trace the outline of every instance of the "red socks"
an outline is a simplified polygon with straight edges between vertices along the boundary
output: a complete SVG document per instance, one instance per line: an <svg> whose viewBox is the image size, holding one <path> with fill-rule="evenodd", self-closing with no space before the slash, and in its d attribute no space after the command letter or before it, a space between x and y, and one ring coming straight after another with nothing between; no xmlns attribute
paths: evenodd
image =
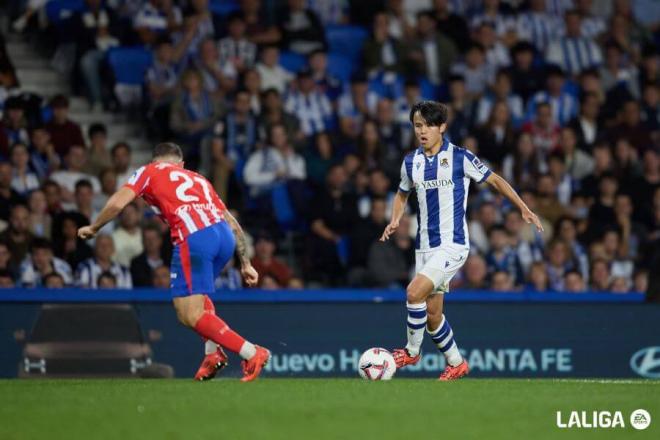
<svg viewBox="0 0 660 440"><path fill-rule="evenodd" d="M229 328L227 324L213 313L206 312L206 300L205 302L205 312L195 325L194 330L203 337L211 340L217 344L235 353L239 353L246 340Z"/></svg>

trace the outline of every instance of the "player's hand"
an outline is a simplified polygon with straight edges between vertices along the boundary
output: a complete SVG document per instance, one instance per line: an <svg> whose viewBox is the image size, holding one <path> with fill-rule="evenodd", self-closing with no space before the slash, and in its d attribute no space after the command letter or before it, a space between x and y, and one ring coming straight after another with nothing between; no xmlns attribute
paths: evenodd
<svg viewBox="0 0 660 440"><path fill-rule="evenodd" d="M85 226L78 229L78 237L85 240L90 239L96 236L97 232L92 226Z"/></svg>
<svg viewBox="0 0 660 440"><path fill-rule="evenodd" d="M241 274L247 286L252 287L256 286L258 282L259 278L258 272L256 270L252 265L246 265L241 268Z"/></svg>
<svg viewBox="0 0 660 440"><path fill-rule="evenodd" d="M540 233L544 231L544 229L541 222L536 214L534 214L531 210L527 209L528 210L524 210L521 214L524 221L528 224L534 224L537 229Z"/></svg>
<svg viewBox="0 0 660 440"><path fill-rule="evenodd" d="M391 235L395 232L399 225L399 221L391 221L386 227L380 239L383 242L389 239Z"/></svg>

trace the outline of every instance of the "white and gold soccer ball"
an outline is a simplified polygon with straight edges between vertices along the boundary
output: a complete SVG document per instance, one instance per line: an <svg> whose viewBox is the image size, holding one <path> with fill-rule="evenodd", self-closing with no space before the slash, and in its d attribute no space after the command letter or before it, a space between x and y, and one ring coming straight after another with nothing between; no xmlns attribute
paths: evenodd
<svg viewBox="0 0 660 440"><path fill-rule="evenodd" d="M387 349L374 347L367 350L360 357L358 365L358 370L361 377L368 380L390 380L394 375L396 371L396 365L392 355Z"/></svg>

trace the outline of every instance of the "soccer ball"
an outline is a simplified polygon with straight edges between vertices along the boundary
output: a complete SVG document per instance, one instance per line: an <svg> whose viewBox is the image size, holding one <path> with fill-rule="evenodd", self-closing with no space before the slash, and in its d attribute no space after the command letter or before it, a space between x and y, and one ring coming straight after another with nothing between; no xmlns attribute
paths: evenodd
<svg viewBox="0 0 660 440"><path fill-rule="evenodd" d="M362 354L359 360L359 373L362 378L369 380L389 380L394 376L396 369L394 358L388 350L381 348L370 348Z"/></svg>

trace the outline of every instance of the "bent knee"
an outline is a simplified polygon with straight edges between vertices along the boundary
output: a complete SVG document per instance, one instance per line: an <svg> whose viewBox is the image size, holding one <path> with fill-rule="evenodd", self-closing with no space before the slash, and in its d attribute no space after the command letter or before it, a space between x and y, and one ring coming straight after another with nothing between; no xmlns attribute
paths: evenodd
<svg viewBox="0 0 660 440"><path fill-rule="evenodd" d="M412 303L420 303L425 301L427 293L418 288L412 287L414 286L409 285L406 290L407 302Z"/></svg>

